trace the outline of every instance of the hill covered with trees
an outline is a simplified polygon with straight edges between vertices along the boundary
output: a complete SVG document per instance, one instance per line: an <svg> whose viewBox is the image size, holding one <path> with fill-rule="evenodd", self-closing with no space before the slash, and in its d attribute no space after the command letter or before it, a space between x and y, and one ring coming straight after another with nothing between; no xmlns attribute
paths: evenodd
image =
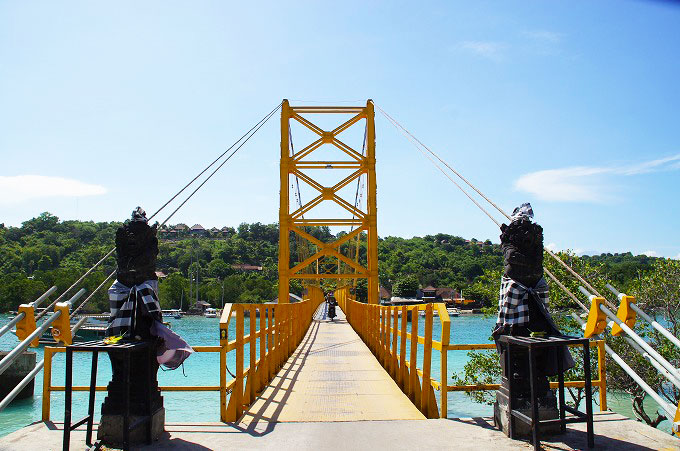
<svg viewBox="0 0 680 451"><path fill-rule="evenodd" d="M161 302L164 308L177 308L181 301L186 308L192 300L199 299L218 306L223 302L264 302L277 297L278 224L244 223L235 228L223 228L219 234L212 234L208 231L202 236L193 236L188 233L173 239L160 239L157 269L163 273L159 287ZM0 227L0 311L15 310L20 303L29 302L55 284L61 293L114 246L115 232L121 222L63 221L48 212L24 222L21 227ZM487 305L495 304L502 262L500 246L489 241L468 240L449 234L440 234L412 238L386 237L379 240L380 283L388 289L406 279L416 279L420 286L450 287L462 291L466 298L480 299ZM581 264L596 268L624 290L639 276L649 270L655 259L626 253L574 258ZM90 293L115 269L115 259L111 257L85 281L84 285ZM106 293L102 289L87 306L90 311L105 311L109 309ZM324 242L334 237L328 228L320 227L308 231ZM297 262L297 243L292 239L291 265ZM303 288L299 281L292 281L291 291L300 295ZM365 241L359 247L359 259L365 263ZM365 296L365 285L360 284L356 292L360 298Z"/></svg>

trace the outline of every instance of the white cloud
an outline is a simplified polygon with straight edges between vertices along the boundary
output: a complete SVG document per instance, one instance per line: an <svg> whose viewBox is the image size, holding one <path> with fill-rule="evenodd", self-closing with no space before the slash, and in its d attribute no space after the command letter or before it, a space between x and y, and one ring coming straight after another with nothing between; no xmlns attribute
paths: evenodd
<svg viewBox="0 0 680 451"><path fill-rule="evenodd" d="M500 42L488 41L464 41L460 43L460 47L465 50L469 51L479 56L498 61L502 58L502 51L505 49L506 45Z"/></svg>
<svg viewBox="0 0 680 451"><path fill-rule="evenodd" d="M678 253L674 258L674 259L679 260L680 260L680 253Z"/></svg>
<svg viewBox="0 0 680 451"><path fill-rule="evenodd" d="M652 250L648 250L641 253L640 255L645 255L649 257L659 257L659 255L656 251Z"/></svg>
<svg viewBox="0 0 680 451"><path fill-rule="evenodd" d="M623 175L634 175L660 171L680 169L680 154L676 154L676 155L641 163L627 167L619 168L618 172Z"/></svg>
<svg viewBox="0 0 680 451"><path fill-rule="evenodd" d="M539 199L548 201L569 202L604 202L607 198L600 187L592 176L602 172L596 168L582 167L569 168L538 171L520 176L515 182L515 189L533 194Z"/></svg>
<svg viewBox="0 0 680 451"><path fill-rule="evenodd" d="M583 202L600 203L611 201L612 196L610 188L605 184L604 175L617 175L628 176L665 171L671 171L680 169L680 154L667 157L625 166L597 167L582 166L538 171L522 175L515 182L515 189L533 194L539 199L547 201L566 202Z"/></svg>
<svg viewBox="0 0 680 451"><path fill-rule="evenodd" d="M557 251L557 247L556 243L552 242L545 245L546 248L552 252L556 252Z"/></svg>
<svg viewBox="0 0 680 451"><path fill-rule="evenodd" d="M103 186L85 183L77 180L59 177L44 176L36 175L20 175L16 176L0 176L0 205L14 205L35 199L54 197L80 197L101 195L106 193L107 189Z"/></svg>

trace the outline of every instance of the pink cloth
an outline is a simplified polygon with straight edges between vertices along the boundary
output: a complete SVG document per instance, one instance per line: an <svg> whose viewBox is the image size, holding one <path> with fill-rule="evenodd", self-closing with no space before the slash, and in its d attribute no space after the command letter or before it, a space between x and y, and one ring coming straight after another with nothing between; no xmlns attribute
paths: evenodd
<svg viewBox="0 0 680 451"><path fill-rule="evenodd" d="M155 321L151 328L151 334L164 340L159 346L157 352L157 362L169 369L176 369L195 351L181 337L159 321Z"/></svg>

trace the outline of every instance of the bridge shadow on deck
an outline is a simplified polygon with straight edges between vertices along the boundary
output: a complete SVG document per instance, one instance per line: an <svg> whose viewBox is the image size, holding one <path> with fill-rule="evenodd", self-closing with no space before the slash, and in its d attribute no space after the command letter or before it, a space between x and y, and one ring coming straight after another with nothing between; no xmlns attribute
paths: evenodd
<svg viewBox="0 0 680 451"><path fill-rule="evenodd" d="M232 424L234 428L253 436L262 436L272 432L284 407L292 392L311 350L311 346L318 335L320 324L315 318L303 341L290 359L284 364L283 373L279 372L258 399L265 401L255 410L247 410L237 423ZM277 404L272 416L266 417L265 413L272 404ZM243 425L245 418L249 418L247 426ZM264 429L258 430L260 423L264 424ZM283 393L280 400L276 401L277 395ZM286 381L291 381L287 385Z"/></svg>
<svg viewBox="0 0 680 451"><path fill-rule="evenodd" d="M401 391L349 324L341 310L332 322L326 318L326 312L323 306L315 314L312 324L302 342L280 371L234 426L253 436L265 435L273 431L277 423L322 422L409 419L425 419Z"/></svg>

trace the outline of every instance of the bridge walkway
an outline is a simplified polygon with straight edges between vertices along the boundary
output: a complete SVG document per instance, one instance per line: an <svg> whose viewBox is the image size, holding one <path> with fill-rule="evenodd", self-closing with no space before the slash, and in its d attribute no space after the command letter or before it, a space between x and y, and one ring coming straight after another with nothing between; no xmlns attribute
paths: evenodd
<svg viewBox="0 0 680 451"><path fill-rule="evenodd" d="M425 418L391 378L347 321L341 309L335 309L338 315L333 322L326 318L325 303L315 313L313 321L304 339L272 381L244 414L240 422L245 425L261 422L322 422L376 420L420 420Z"/></svg>

